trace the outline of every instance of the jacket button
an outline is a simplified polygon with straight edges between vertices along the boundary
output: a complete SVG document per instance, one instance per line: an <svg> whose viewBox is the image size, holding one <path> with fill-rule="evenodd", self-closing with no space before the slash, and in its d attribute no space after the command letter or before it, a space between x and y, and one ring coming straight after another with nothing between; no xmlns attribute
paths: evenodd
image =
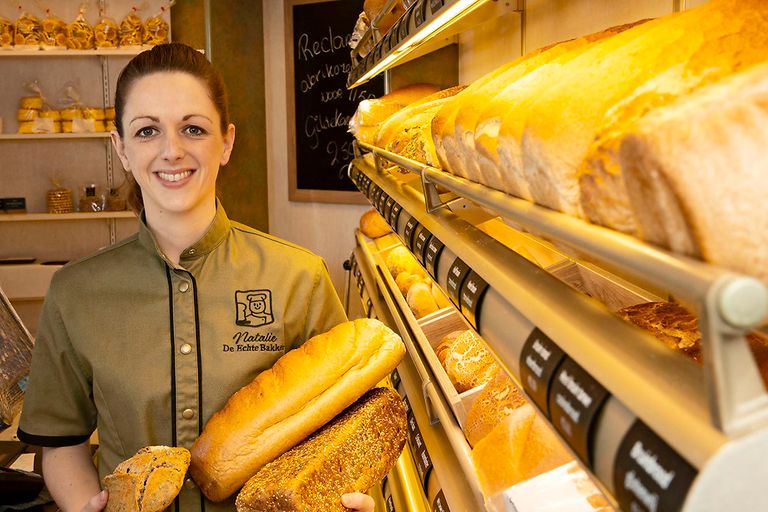
<svg viewBox="0 0 768 512"><path fill-rule="evenodd" d="M193 255L197 252L196 251L193 247L192 249L189 249L188 253L190 254L188 255Z"/></svg>
<svg viewBox="0 0 768 512"><path fill-rule="evenodd" d="M185 409L182 413L182 417L185 419L190 419L194 418L195 414L195 410L187 408L189 409Z"/></svg>
<svg viewBox="0 0 768 512"><path fill-rule="evenodd" d="M183 293L188 291L189 287L189 283L187 281L183 281L179 284L179 288L178 286L179 291Z"/></svg>
<svg viewBox="0 0 768 512"><path fill-rule="evenodd" d="M185 355L186 355L190 354L192 350L192 346L187 343L183 343L180 348L180 352Z"/></svg>
<svg viewBox="0 0 768 512"><path fill-rule="evenodd" d="M186 488L190 490L195 489L196 485L194 481L190 478L187 478L184 484Z"/></svg>

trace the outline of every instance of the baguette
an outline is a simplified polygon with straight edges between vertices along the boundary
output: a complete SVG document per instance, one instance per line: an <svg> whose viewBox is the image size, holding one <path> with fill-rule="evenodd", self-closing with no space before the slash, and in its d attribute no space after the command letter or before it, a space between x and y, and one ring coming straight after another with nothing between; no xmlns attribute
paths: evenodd
<svg viewBox="0 0 768 512"><path fill-rule="evenodd" d="M220 411L212 416L191 449L192 457L190 473L208 499L218 502L230 496L265 465L303 440L355 401L396 367L404 356L405 349L401 339L380 321L373 319L359 319L340 324L327 332L313 337L300 347L285 354L276 363L234 394Z"/></svg>
<svg viewBox="0 0 768 512"><path fill-rule="evenodd" d="M404 406L397 393L388 388L376 388L371 390L345 411L305 441L268 464L249 480L237 496L236 505L238 512L274 512L305 511L342 512L346 510L340 503L341 494L352 492L364 492L384 478L398 458L405 444L407 424Z"/></svg>
<svg viewBox="0 0 768 512"><path fill-rule="evenodd" d="M183 447L148 446L141 449L133 456L120 463L111 474L105 476L103 480L104 487L109 493L108 501L105 512L161 512L173 502L181 489L190 461L190 452Z"/></svg>

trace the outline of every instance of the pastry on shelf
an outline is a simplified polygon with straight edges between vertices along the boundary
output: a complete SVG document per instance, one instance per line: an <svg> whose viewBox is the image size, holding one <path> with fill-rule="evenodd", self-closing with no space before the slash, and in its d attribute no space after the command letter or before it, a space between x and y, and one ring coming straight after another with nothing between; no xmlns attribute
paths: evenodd
<svg viewBox="0 0 768 512"><path fill-rule="evenodd" d="M464 427L466 437L471 446L475 446L511 413L518 408L527 403L523 394L503 370L499 368L493 377L478 394L468 411Z"/></svg>
<svg viewBox="0 0 768 512"><path fill-rule="evenodd" d="M435 348L435 353L453 385L459 394L484 384L491 380L499 368L490 352L486 347L484 341L471 329L456 331L445 336Z"/></svg>

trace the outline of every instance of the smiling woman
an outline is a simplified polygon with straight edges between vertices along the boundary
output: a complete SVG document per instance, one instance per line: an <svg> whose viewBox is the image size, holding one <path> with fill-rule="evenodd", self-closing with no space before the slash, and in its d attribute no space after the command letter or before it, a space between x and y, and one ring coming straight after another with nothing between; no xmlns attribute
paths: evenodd
<svg viewBox="0 0 768 512"><path fill-rule="evenodd" d="M61 509L90 512L103 510L110 496L100 490L100 480L145 446L172 446L190 448L212 414L222 408L231 395L289 351L347 319L321 258L304 249L228 219L215 193L219 168L230 160L236 129L229 120L225 87L219 75L202 54L184 45L173 43L154 47L131 60L118 79L115 102L116 128L111 140L133 187L132 204L140 219L138 234L59 270L50 285L39 326L18 435L26 443L42 446L45 483ZM186 481L177 498L176 511L235 511L234 498L217 503L205 500L192 480ZM373 499L355 492L344 497L346 504L359 510L372 511ZM98 471L91 461L88 440L98 426L99 435Z"/></svg>

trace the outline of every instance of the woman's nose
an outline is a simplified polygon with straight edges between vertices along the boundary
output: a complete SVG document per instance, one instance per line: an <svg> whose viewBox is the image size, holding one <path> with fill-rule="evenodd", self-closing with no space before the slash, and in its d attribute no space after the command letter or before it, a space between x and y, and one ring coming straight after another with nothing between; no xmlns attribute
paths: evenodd
<svg viewBox="0 0 768 512"><path fill-rule="evenodd" d="M163 158L169 161L174 161L180 159L184 154L183 142L178 134L170 131L165 138L165 143L163 149Z"/></svg>

